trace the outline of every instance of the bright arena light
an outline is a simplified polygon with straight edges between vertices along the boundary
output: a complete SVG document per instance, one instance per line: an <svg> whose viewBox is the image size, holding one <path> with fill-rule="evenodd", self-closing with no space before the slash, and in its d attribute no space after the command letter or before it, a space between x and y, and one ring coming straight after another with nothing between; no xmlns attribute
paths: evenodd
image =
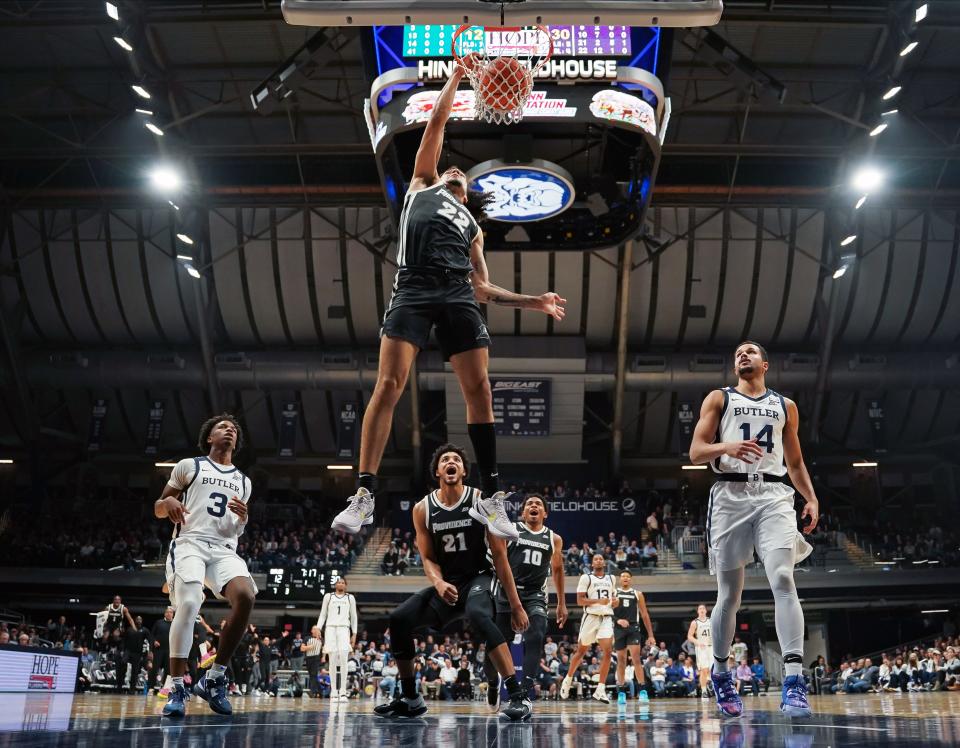
<svg viewBox="0 0 960 748"><path fill-rule="evenodd" d="M139 85L135 84L130 87L139 97L146 99L150 99L151 97L150 93L143 87Z"/></svg>
<svg viewBox="0 0 960 748"><path fill-rule="evenodd" d="M105 2L106 11L107 15L112 19L119 22L119 16L118 7L114 3L110 2Z"/></svg>
<svg viewBox="0 0 960 748"><path fill-rule="evenodd" d="M846 237L841 241L840 246L844 246L844 247L849 245L855 241L857 237L854 233Z"/></svg>
<svg viewBox="0 0 960 748"><path fill-rule="evenodd" d="M867 194L873 192L883 185L884 177L884 173L877 168L867 166L859 169L854 173L851 179L851 185L853 189L861 193Z"/></svg>
<svg viewBox="0 0 960 748"><path fill-rule="evenodd" d="M915 22L919 23L927 17L928 13L928 4L924 3L916 8L915 15Z"/></svg>
<svg viewBox="0 0 960 748"><path fill-rule="evenodd" d="M917 47L918 43L917 41L912 41L903 48L899 54L900 57L903 57L907 55L911 52Z"/></svg>
<svg viewBox="0 0 960 748"><path fill-rule="evenodd" d="M867 195L862 195L858 200L856 204L855 205L855 210L859 210L865 203L867 199Z"/></svg>
<svg viewBox="0 0 960 748"><path fill-rule="evenodd" d="M164 134L163 130L158 127L158 126L151 122L147 121L145 124L146 129L147 129L154 134L158 136L163 136Z"/></svg>
<svg viewBox="0 0 960 748"><path fill-rule="evenodd" d="M179 172L171 166L157 166L149 174L150 181L154 188L162 192L173 192L181 188L183 184L183 179Z"/></svg>
<svg viewBox="0 0 960 748"><path fill-rule="evenodd" d="M184 266L190 276L196 279L200 279L202 277L200 272L191 264L185 262Z"/></svg>
<svg viewBox="0 0 960 748"><path fill-rule="evenodd" d="M177 238L184 243L190 245L194 244L192 238L184 233L177 233Z"/></svg>
<svg viewBox="0 0 960 748"><path fill-rule="evenodd" d="M885 92L882 98L885 101L892 99L895 96L901 91L902 87L898 85L894 85Z"/></svg>
<svg viewBox="0 0 960 748"><path fill-rule="evenodd" d="M888 123L881 123L871 130L869 134L870 137L875 137L880 134L888 128Z"/></svg>
<svg viewBox="0 0 960 748"><path fill-rule="evenodd" d="M119 36L114 36L113 39L117 45L126 51L131 52L133 51L133 47L125 40Z"/></svg>

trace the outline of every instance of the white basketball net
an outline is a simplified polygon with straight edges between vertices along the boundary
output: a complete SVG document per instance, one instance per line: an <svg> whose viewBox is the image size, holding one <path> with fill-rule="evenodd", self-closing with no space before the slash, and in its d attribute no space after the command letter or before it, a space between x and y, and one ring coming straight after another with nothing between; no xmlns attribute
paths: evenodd
<svg viewBox="0 0 960 748"><path fill-rule="evenodd" d="M551 57L553 50L552 36L544 26L522 27L485 27L465 24L453 35L452 50L454 59L463 67L474 93L476 119L493 124L514 124L522 119L525 106L532 92L535 75Z"/></svg>

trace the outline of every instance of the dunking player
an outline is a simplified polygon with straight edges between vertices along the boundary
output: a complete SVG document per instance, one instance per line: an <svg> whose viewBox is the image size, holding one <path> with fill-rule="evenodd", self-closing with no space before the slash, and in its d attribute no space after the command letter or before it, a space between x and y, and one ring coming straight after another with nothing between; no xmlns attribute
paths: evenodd
<svg viewBox="0 0 960 748"><path fill-rule="evenodd" d="M642 618L647 634L646 643L651 646L656 644L653 633L653 628L646 605L643 593L632 588L632 573L628 570L623 570L619 576L620 587L616 590L618 609L614 629L614 649L617 655L616 678L618 689L618 703L625 703L628 689L625 682L626 660L628 650L634 669L635 675L641 687L640 692L641 701L648 698L647 692L643 689L645 678L641 653L641 639L640 622Z"/></svg>
<svg viewBox="0 0 960 748"><path fill-rule="evenodd" d="M811 715L802 668L804 619L793 577L793 565L812 551L797 529L793 486L806 501L802 513L805 534L813 531L819 519L819 504L803 460L798 434L799 422L797 404L766 387L765 374L769 367L766 349L751 340L738 345L733 359L738 385L714 391L704 401L689 453L694 464L710 463L718 478L710 493L707 523L709 553L717 575L718 595L711 619L714 659L713 682L721 714L738 717L743 708L727 663L744 582L744 569L755 549L764 567L774 597L776 629L785 665L781 711L791 717Z"/></svg>
<svg viewBox="0 0 960 748"><path fill-rule="evenodd" d="M470 511L479 491L462 483L469 470L464 449L448 443L437 449L431 459L430 471L441 487L423 498L412 510L417 543L426 576L434 585L410 597L391 613L389 624L393 654L399 671L401 695L389 703L375 708L375 713L381 717L414 718L426 713L427 707L417 690L413 659L415 631L426 628L440 630L457 620L466 619L486 646L487 655L504 679L511 701L500 714L510 720L528 719L531 710L515 672L506 638L496 625L492 588L494 577L487 554L488 546L496 575L509 601L513 631L521 632L528 627L528 619L520 601L510 568L505 542L491 533Z"/></svg>
<svg viewBox="0 0 960 748"><path fill-rule="evenodd" d="M547 626L548 608L547 577L552 575L557 595L557 624L562 628L567 618L564 586L563 549L562 538L544 525L548 510L543 498L538 495L528 495L521 506L521 521L517 523L519 539L508 542L507 550L509 562L520 601L530 623L523 635L524 650L523 665L523 694L528 695L542 655ZM498 626L507 641L513 638L511 630L511 608L505 589L495 581L495 600ZM500 697L499 676L489 657L484 662L488 683L487 698L492 711L498 710Z"/></svg>
<svg viewBox="0 0 960 748"><path fill-rule="evenodd" d="M445 128L464 69L457 66L435 104L421 141L399 222L397 266L393 295L382 325L378 378L362 424L357 490L348 507L334 518L333 529L353 534L372 521L377 472L390 431L394 409L405 387L410 370L419 350L427 345L431 330L435 327L440 349L456 373L465 402L468 431L479 469L482 495L473 515L497 536L517 539L517 530L505 512L498 482L495 435L491 392L487 373L490 338L478 302L539 311L562 321L566 300L551 292L536 296L513 293L491 283L483 255L483 234L478 224L489 198L467 188L465 173L453 166L440 175L438 169Z"/></svg>
<svg viewBox="0 0 960 748"><path fill-rule="evenodd" d="M605 573L606 560L602 554L596 553L592 558L592 574L581 574L577 590L577 604L584 607L585 611L581 623L577 649L571 659L568 671L561 684L560 695L562 699L568 698L573 676L576 672L588 648L597 642L600 646L602 654L599 675L599 681L592 698L605 704L609 704L609 699L606 693L605 685L611 661L614 632L613 627L613 611L618 605L613 578Z"/></svg>
<svg viewBox="0 0 960 748"><path fill-rule="evenodd" d="M356 601L353 595L348 593L346 580L341 577L336 580L333 593L328 592L324 595L320 613L316 625L323 634L323 652L328 655L328 663L331 685L331 700L347 701L348 697L347 683L348 667L348 658L355 645L358 623Z"/></svg>
<svg viewBox="0 0 960 748"><path fill-rule="evenodd" d="M697 695L709 696L707 687L711 677L711 670L714 660L714 651L712 645L711 623L706 605L700 604L697 609L697 618L691 621L686 639L695 646L696 660L696 666L698 677Z"/></svg>
<svg viewBox="0 0 960 748"><path fill-rule="evenodd" d="M154 509L156 518L168 518L175 525L166 565L166 575L171 605L176 610L169 632L172 687L162 715L181 718L185 713L186 693L183 682L194 637L194 626L204 597L203 586L207 585L218 599L227 599L231 607L231 614L222 632L214 664L192 689L194 693L208 702L213 712L228 715L233 712L227 696L226 669L246 629L257 589L244 561L236 552L238 538L244 531L248 514L247 507L251 494L251 481L232 464L233 453L242 446L242 429L233 415L222 414L205 421L200 430L198 448L208 450L207 456L181 460L174 468L160 499L156 501Z"/></svg>

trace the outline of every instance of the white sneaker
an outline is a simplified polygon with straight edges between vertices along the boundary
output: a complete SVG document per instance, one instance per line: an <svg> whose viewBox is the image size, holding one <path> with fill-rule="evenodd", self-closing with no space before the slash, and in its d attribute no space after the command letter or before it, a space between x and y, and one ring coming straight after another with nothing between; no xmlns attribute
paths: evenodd
<svg viewBox="0 0 960 748"><path fill-rule="evenodd" d="M349 534L357 534L363 526L373 524L373 515L375 503L374 495L362 487L357 490L357 493L349 498L349 505L335 517L331 526L332 530Z"/></svg>
<svg viewBox="0 0 960 748"><path fill-rule="evenodd" d="M341 692L339 696L340 700L343 701L349 701L349 697L347 693L345 692Z"/></svg>
<svg viewBox="0 0 960 748"><path fill-rule="evenodd" d="M509 518L503 503L507 495L504 491L499 491L489 498L479 500L468 510L471 517L487 526L492 534L508 540L519 540L519 533L515 524Z"/></svg>
<svg viewBox="0 0 960 748"><path fill-rule="evenodd" d="M608 705L610 702L610 700L606 693L604 684L599 684L594 691L592 698L595 700Z"/></svg>
<svg viewBox="0 0 960 748"><path fill-rule="evenodd" d="M568 699L569 697L570 690L572 686L572 679L566 676L561 683L560 692L560 698L564 700Z"/></svg>

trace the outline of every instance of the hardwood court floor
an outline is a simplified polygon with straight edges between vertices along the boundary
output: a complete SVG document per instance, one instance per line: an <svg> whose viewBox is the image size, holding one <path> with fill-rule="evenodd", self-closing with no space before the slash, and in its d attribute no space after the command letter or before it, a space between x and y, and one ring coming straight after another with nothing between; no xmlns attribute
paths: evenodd
<svg viewBox="0 0 960 748"><path fill-rule="evenodd" d="M174 722L158 717L163 702L153 697L82 694L0 694L0 748L36 746L86 746L104 748L222 748L226 746L352 746L408 746L412 748L460 748L495 745L501 748L579 747L584 746L674 748L685 746L808 748L815 746L960 746L960 693L892 694L811 698L814 717L790 722L776 711L780 700L774 695L746 700L746 715L739 720L721 721L711 702L692 699L655 700L643 706L631 701L626 707L604 706L590 702L535 702L534 718L523 724L501 722L478 703L428 702L429 712L419 721L395 723L374 717L370 698L341 704L322 700L254 697L233 697L234 715L228 719L212 713L204 702L192 699L185 720Z"/></svg>

